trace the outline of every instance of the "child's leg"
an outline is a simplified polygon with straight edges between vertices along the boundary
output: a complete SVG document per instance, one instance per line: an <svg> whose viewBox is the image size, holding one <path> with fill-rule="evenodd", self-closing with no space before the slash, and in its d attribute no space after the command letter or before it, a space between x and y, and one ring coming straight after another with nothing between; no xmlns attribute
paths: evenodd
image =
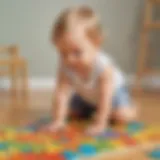
<svg viewBox="0 0 160 160"><path fill-rule="evenodd" d="M121 123L129 122L134 121L137 119L137 106L133 103L129 94L129 91L125 88L127 87L123 87L118 90L117 91L113 98L113 111L111 115L111 118Z"/></svg>
<svg viewBox="0 0 160 160"><path fill-rule="evenodd" d="M75 94L75 96L74 94L71 100L70 107L69 117L70 116L72 118L80 118L84 119L82 118L86 119L91 118L93 114L95 111L95 106L94 106L91 104L90 104L81 98L79 95Z"/></svg>
<svg viewBox="0 0 160 160"><path fill-rule="evenodd" d="M113 111L111 115L112 119L114 119L116 122L121 123L127 123L132 121L136 121L138 116L137 115L137 107L135 106L120 106L120 107L116 109L118 110Z"/></svg>

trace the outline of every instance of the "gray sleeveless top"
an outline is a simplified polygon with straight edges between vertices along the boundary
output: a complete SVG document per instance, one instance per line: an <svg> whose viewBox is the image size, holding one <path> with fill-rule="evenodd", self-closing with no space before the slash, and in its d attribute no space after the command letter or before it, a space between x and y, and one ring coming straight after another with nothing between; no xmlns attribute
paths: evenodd
<svg viewBox="0 0 160 160"><path fill-rule="evenodd" d="M98 91L98 86L97 88L98 83L98 79L100 75L107 67L112 66L114 73L114 79L113 77L114 83L114 87L115 91L119 88L124 85L125 81L124 82L124 77L122 73L118 67L114 64L112 60L106 53L102 52L100 52L97 57L96 59L96 63L94 64L92 72L91 72L89 80L87 81L82 80L78 75L78 73L74 72L75 71L71 68L68 68L63 66L62 70L67 76L70 80L72 84L74 91L78 94L85 100L93 104L97 104L98 96L99 98Z"/></svg>

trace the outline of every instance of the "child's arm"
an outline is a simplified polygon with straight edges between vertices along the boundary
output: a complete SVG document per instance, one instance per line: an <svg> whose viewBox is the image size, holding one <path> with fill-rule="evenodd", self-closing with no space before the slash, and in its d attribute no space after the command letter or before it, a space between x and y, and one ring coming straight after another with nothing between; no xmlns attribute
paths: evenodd
<svg viewBox="0 0 160 160"><path fill-rule="evenodd" d="M105 128L107 124L108 120L111 110L112 101L113 91L113 71L111 67L109 68L108 68L100 75L99 82L99 102L97 107L97 111L95 117L95 122L88 130L90 134L96 134L102 132Z"/></svg>
<svg viewBox="0 0 160 160"><path fill-rule="evenodd" d="M110 114L112 104L113 88L113 72L112 68L109 68L105 70L100 77L99 82L99 93L100 91L99 99L97 115L96 119L97 123L106 124L109 116Z"/></svg>
<svg viewBox="0 0 160 160"><path fill-rule="evenodd" d="M69 80L65 74L61 71L59 73L57 82L55 91L54 100L53 105L54 103L53 113L53 117L54 121L50 124L49 128L51 131L55 131L61 129L65 124L65 120L67 115L68 107L68 102L70 98L71 92L71 87L69 81Z"/></svg>

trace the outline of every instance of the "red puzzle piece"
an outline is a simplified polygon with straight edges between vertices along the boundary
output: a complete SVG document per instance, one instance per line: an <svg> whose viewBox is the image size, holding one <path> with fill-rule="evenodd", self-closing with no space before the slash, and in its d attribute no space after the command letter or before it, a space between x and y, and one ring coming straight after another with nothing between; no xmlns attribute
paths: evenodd
<svg viewBox="0 0 160 160"><path fill-rule="evenodd" d="M51 154L46 153L48 154L44 153L42 154L41 154L39 158L41 158L38 160L65 160L65 159L61 154L57 154L49 153Z"/></svg>
<svg viewBox="0 0 160 160"><path fill-rule="evenodd" d="M18 154L14 156L12 156L11 160L35 160L39 159L39 158L37 154L29 153L24 154L26 153L22 154Z"/></svg>
<svg viewBox="0 0 160 160"><path fill-rule="evenodd" d="M136 140L132 138L127 135L122 135L121 138L122 138L122 142L126 143L125 144L130 146L135 145L137 144Z"/></svg>

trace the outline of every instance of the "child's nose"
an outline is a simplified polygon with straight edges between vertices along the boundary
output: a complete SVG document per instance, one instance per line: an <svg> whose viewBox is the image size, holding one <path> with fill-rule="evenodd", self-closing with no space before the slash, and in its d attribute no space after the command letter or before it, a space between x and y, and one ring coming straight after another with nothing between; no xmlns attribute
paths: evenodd
<svg viewBox="0 0 160 160"><path fill-rule="evenodd" d="M70 63L74 63L75 61L73 56L68 56L68 62Z"/></svg>

